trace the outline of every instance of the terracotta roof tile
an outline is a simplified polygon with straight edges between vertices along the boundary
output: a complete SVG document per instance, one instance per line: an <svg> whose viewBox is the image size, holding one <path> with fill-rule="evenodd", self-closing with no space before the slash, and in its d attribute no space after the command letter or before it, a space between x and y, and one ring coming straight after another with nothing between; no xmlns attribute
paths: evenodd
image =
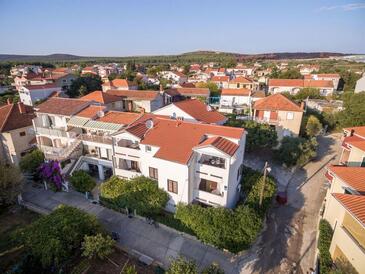
<svg viewBox="0 0 365 274"><path fill-rule="evenodd" d="M38 112L43 113L56 114L60 115L69 116L73 115L79 112L83 109L90 105L90 102L78 99L63 98L57 97L51 97L46 101L42 103L35 108Z"/></svg>
<svg viewBox="0 0 365 274"><path fill-rule="evenodd" d="M362 223L363 226L365 226L365 196L359 195L344 194L336 193L331 194L353 215L358 221Z"/></svg>
<svg viewBox="0 0 365 274"><path fill-rule="evenodd" d="M104 111L106 107L102 106L90 105L82 110L76 114L74 115L86 118L96 118L99 111Z"/></svg>
<svg viewBox="0 0 365 274"><path fill-rule="evenodd" d="M360 193L360 194L365 195L365 167L360 167L338 166L329 166L328 169L330 172L342 181Z"/></svg>
<svg viewBox="0 0 365 274"><path fill-rule="evenodd" d="M225 153L231 156L233 156L239 147L239 145L225 138L219 136L215 136L215 137L208 138L197 146L195 147L198 148L209 146L212 146Z"/></svg>
<svg viewBox="0 0 365 274"><path fill-rule="evenodd" d="M57 88L56 84L52 83L51 84L37 85L29 85L23 86L27 89L31 91L32 90L37 90L46 89ZM62 89L60 88L59 88L60 90Z"/></svg>
<svg viewBox="0 0 365 274"><path fill-rule="evenodd" d="M251 90L249 89L243 88L239 88L241 89L222 89L221 94L222 95L243 96L249 96L251 92Z"/></svg>
<svg viewBox="0 0 365 274"><path fill-rule="evenodd" d="M159 93L158 91L142 90L109 90L105 92L108 94L113 95L133 100L146 100L150 101L154 100L158 97Z"/></svg>
<svg viewBox="0 0 365 274"><path fill-rule="evenodd" d="M124 125L128 125L132 123L142 116L141 115L140 113L123 112L113 111L108 111L104 116L97 119L98 121L112 123L120 124Z"/></svg>
<svg viewBox="0 0 365 274"><path fill-rule="evenodd" d="M104 104L108 104L114 102L123 100L120 97L100 91L94 91L80 98L80 99L89 101L93 101Z"/></svg>
<svg viewBox="0 0 365 274"><path fill-rule="evenodd" d="M227 138L240 139L244 133L244 128L236 128L224 126L211 125L207 124L191 123L183 121L173 120L161 118L153 118L154 124L152 129L145 131L145 136L140 143L160 147L154 157L184 164L187 164L193 152L193 148L201 143L201 140L206 136L212 137L217 136L221 136ZM140 127L146 129L145 124L141 122Z"/></svg>
<svg viewBox="0 0 365 274"><path fill-rule="evenodd" d="M236 77L236 78L231 80L230 83L242 83L247 84L245 83L249 84L254 82L253 81L245 77Z"/></svg>
<svg viewBox="0 0 365 274"><path fill-rule="evenodd" d="M343 143L348 144L355 147L360 149L364 151L365 151L365 139L354 135L355 136L350 136L346 137L343 139Z"/></svg>
<svg viewBox="0 0 365 274"><path fill-rule="evenodd" d="M229 76L213 76L211 79L211 81L216 82L227 82L231 79L230 78Z"/></svg>
<svg viewBox="0 0 365 274"><path fill-rule="evenodd" d="M175 88L167 89L165 92L170 95L172 96L176 95L189 96L201 96L208 97L210 93L208 88L188 88L184 87L182 88Z"/></svg>
<svg viewBox="0 0 365 274"><path fill-rule="evenodd" d="M283 95L279 93L276 94L272 95L271 95L262 99L260 99L254 103L254 107L253 108L257 110L275 110L290 111L303 112L303 109L295 103Z"/></svg>
<svg viewBox="0 0 365 274"><path fill-rule="evenodd" d="M301 79L269 79L268 85L271 86L277 86L294 87L303 87L304 84L302 83L305 82Z"/></svg>
<svg viewBox="0 0 365 274"><path fill-rule="evenodd" d="M27 113L20 113L18 104L7 104L9 105L4 105L0 106L0 132L5 132L20 128L27 127L32 125L32 120L35 116L33 111L30 107L26 106L23 105L23 107L26 112Z"/></svg>
<svg viewBox="0 0 365 274"><path fill-rule="evenodd" d="M333 82L330 80L304 80L303 85L303 87L318 88L333 88Z"/></svg>
<svg viewBox="0 0 365 274"><path fill-rule="evenodd" d="M351 133L352 129L354 131L354 135L361 136L359 137L365 138L365 126L360 126L356 127L344 128L344 130L350 133Z"/></svg>
<svg viewBox="0 0 365 274"><path fill-rule="evenodd" d="M198 121L210 124L213 124L221 122L226 120L226 117L215 110L214 110L209 106L200 101L195 99L190 99L192 100L185 100L173 103L174 105L182 110L191 116Z"/></svg>

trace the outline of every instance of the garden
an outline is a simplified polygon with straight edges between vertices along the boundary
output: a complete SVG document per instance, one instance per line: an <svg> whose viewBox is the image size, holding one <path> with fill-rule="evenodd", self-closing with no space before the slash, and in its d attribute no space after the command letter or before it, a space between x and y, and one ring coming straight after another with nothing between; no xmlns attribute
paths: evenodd
<svg viewBox="0 0 365 274"><path fill-rule="evenodd" d="M114 177L101 185L101 203L105 206L124 213L136 211L138 215L151 217L157 221L180 231L194 235L203 242L210 244L218 248L228 250L231 252L236 253L245 249L249 248L256 239L262 228L266 213L272 202L273 197L276 192L276 185L273 177L267 177L264 183L262 174L249 168L244 168L244 173L242 183L242 198L235 209L204 207L194 204L179 204L175 214L167 213L163 210L168 200L168 194L163 190L158 188L157 184L154 180L144 177L137 177L130 180L121 179ZM264 187L262 203L260 206L260 193Z"/></svg>

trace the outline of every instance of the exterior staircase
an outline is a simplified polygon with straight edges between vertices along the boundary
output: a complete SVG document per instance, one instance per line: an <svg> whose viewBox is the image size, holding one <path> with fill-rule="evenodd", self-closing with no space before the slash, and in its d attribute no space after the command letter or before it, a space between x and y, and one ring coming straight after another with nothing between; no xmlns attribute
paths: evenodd
<svg viewBox="0 0 365 274"><path fill-rule="evenodd" d="M75 141L71 143L72 144L68 146L57 151L51 151L43 150L41 146L41 148L43 151L45 155L46 159L62 161L68 159L72 157L76 157L82 154L82 147L81 145L82 141L78 139L75 140Z"/></svg>

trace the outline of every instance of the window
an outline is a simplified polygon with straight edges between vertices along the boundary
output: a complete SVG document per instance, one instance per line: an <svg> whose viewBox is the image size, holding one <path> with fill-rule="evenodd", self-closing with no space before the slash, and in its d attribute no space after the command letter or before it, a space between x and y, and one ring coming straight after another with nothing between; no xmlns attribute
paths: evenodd
<svg viewBox="0 0 365 274"><path fill-rule="evenodd" d="M153 179L158 180L158 172L157 168L149 167L149 177Z"/></svg>
<svg viewBox="0 0 365 274"><path fill-rule="evenodd" d="M294 115L293 112L288 112L287 114L287 118L286 116L287 120L293 120L294 119Z"/></svg>
<svg viewBox="0 0 365 274"><path fill-rule="evenodd" d="M168 191L176 194L178 193L178 183L176 181L170 180L168 178L167 183Z"/></svg>
<svg viewBox="0 0 365 274"><path fill-rule="evenodd" d="M151 146L147 145L146 144L145 151L147 152L151 152Z"/></svg>
<svg viewBox="0 0 365 274"><path fill-rule="evenodd" d="M19 133L20 136L25 136L27 134L24 132L25 131Z"/></svg>

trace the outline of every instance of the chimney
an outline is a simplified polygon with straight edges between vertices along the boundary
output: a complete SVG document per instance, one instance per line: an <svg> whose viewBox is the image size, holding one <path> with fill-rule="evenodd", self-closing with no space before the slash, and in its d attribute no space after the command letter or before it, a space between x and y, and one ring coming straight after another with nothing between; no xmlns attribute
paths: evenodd
<svg viewBox="0 0 365 274"><path fill-rule="evenodd" d="M356 130L352 129L351 130L350 136L353 136L355 131Z"/></svg>
<svg viewBox="0 0 365 274"><path fill-rule="evenodd" d="M10 105L12 103L11 98L7 98L7 104Z"/></svg>
<svg viewBox="0 0 365 274"><path fill-rule="evenodd" d="M302 109L304 109L305 104L304 101L302 101L300 107Z"/></svg>
<svg viewBox="0 0 365 274"><path fill-rule="evenodd" d="M18 102L19 113L20 112L22 114L26 113L26 110L24 104L22 102Z"/></svg>
<svg viewBox="0 0 365 274"><path fill-rule="evenodd" d="M143 108L141 108L140 111L143 115L145 113L145 109Z"/></svg>

